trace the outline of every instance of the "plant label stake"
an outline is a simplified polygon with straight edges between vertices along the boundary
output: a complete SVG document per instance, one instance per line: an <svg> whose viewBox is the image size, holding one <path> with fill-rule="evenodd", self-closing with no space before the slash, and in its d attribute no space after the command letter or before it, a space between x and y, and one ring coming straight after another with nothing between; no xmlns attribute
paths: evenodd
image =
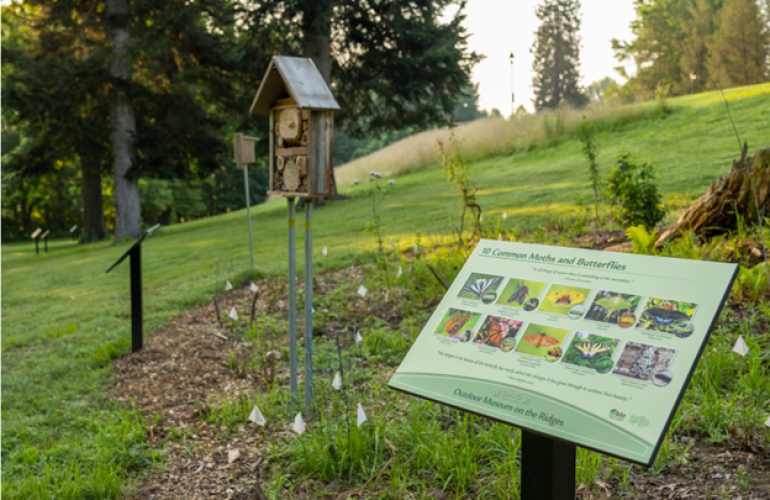
<svg viewBox="0 0 770 500"><path fill-rule="evenodd" d="M264 76L250 109L251 114L269 115L269 194L285 196L288 204L289 288L290 366L290 389L292 405L296 404L298 396L297 372L296 287L295 211L295 198L324 198L332 195L332 159L333 111L340 109L327 84L311 59L280 56L274 56ZM308 415L312 409L312 233L312 199L305 203L306 214L305 269L305 410Z"/></svg>
<svg viewBox="0 0 770 500"><path fill-rule="evenodd" d="M39 255L39 245L38 238L42 232L42 228L38 228L32 233L31 237L35 242L35 247L36 255Z"/></svg>
<svg viewBox="0 0 770 500"><path fill-rule="evenodd" d="M75 240L76 238L76 231L78 227L77 225L74 225L69 231L71 234L72 239Z"/></svg>
<svg viewBox="0 0 770 500"><path fill-rule="evenodd" d="M50 232L50 230L47 230L39 237L43 240L44 244L44 252L48 254L48 250L47 239Z"/></svg>
<svg viewBox="0 0 770 500"><path fill-rule="evenodd" d="M141 246L142 242L158 228L161 224L156 224L140 236L136 241L106 272L107 274L130 256L131 304L132 332L132 352L137 352L143 348L143 323L142 300Z"/></svg>
<svg viewBox="0 0 770 500"><path fill-rule="evenodd" d="M244 173L244 182L246 203L248 224L248 230L250 251L251 269L254 269L253 247L252 228L250 209L250 201L248 171L248 164L255 163L254 144L260 139L256 137L249 137L245 136L241 133L236 133L234 139L234 152L237 169L243 169Z"/></svg>

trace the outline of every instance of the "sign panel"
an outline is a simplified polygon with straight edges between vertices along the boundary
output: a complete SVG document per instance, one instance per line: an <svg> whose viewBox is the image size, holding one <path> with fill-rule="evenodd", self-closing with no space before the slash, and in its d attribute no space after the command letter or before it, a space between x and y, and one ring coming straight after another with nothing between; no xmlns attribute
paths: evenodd
<svg viewBox="0 0 770 500"><path fill-rule="evenodd" d="M737 273L738 265L485 240L481 240L388 384L392 388L640 464L651 465Z"/></svg>

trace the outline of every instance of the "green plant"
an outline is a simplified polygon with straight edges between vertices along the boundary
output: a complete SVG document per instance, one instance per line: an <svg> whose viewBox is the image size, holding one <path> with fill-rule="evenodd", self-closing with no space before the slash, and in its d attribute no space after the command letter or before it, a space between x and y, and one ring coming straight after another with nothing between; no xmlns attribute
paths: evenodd
<svg viewBox="0 0 770 500"><path fill-rule="evenodd" d="M595 222L595 229L599 229L599 194L600 182L599 167L597 162L598 148L596 141L596 134L600 128L599 125L587 120L584 114L582 123L577 127L577 135L583 144L583 152L589 164L589 176L594 194Z"/></svg>
<svg viewBox="0 0 770 500"><path fill-rule="evenodd" d="M377 249L375 253L375 259L377 266L384 275L388 289L391 289L391 284L389 264L383 240L383 236L384 226L381 221L381 217L377 211L378 206L389 192L389 186L394 184L394 180L389 180L388 185L382 185L382 177L380 173L374 171L370 171L369 176L369 181L364 192L371 202L372 217L364 230L375 237L377 244Z"/></svg>
<svg viewBox="0 0 770 500"><path fill-rule="evenodd" d="M634 252L640 254L652 255L655 249L655 245L658 235L658 230L656 229L650 233L646 230L644 226L638 225L640 226L632 226L627 229L626 234L632 243Z"/></svg>
<svg viewBox="0 0 770 500"><path fill-rule="evenodd" d="M617 157L615 165L608 178L608 192L613 202L619 206L619 222L626 227L641 225L649 230L664 218L665 212L662 208L662 201L659 193L653 165L647 161L640 165L637 161L629 152L621 150Z"/></svg>
<svg viewBox="0 0 770 500"><path fill-rule="evenodd" d="M445 151L443 141L437 141L437 147L442 166L447 175L449 181L461 195L463 205L458 232L458 244L463 245L463 234L466 211L470 209L475 221L473 237L482 234L481 223L481 207L476 201L476 189L472 188L470 181L469 168L461 149L461 145L454 129L454 124L450 121L448 125L449 133L449 141L451 145L451 151Z"/></svg>

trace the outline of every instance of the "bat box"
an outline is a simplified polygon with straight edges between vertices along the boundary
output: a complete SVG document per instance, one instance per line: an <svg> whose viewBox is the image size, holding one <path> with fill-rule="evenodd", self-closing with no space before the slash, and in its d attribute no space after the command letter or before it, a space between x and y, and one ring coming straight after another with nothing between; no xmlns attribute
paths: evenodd
<svg viewBox="0 0 770 500"><path fill-rule="evenodd" d="M269 114L269 194L278 194L289 197L326 197L332 194L333 111L340 109L324 79L311 59L281 56L274 56L264 76L250 109L250 114Z"/></svg>

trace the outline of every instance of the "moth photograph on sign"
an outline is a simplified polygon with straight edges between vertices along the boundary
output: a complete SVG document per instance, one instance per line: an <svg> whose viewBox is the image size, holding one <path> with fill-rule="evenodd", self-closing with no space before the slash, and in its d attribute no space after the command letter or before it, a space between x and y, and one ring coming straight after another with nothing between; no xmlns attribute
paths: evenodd
<svg viewBox="0 0 770 500"><path fill-rule="evenodd" d="M487 240L480 241L389 382L393 389L507 423L559 443L586 448L640 464L652 464L737 273L737 265L626 254L608 255L596 251ZM544 298L537 309L513 308L541 294ZM623 321L627 314L636 318L630 324ZM571 314L579 305L586 314ZM517 311L514 318L506 318L506 311ZM464 341L465 330L473 342ZM605 286L614 283L618 292ZM487 294L496 298L483 301Z"/></svg>

